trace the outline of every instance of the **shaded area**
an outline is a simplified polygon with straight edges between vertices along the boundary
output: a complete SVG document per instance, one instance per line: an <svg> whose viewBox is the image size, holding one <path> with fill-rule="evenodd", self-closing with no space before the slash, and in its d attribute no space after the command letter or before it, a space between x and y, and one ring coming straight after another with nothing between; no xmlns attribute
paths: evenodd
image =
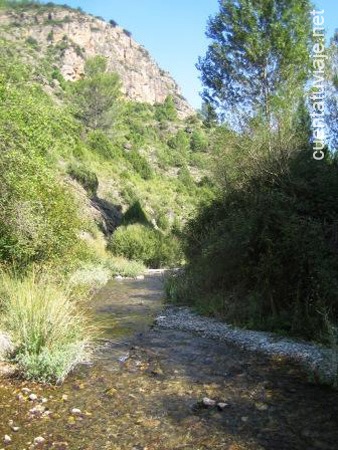
<svg viewBox="0 0 338 450"><path fill-rule="evenodd" d="M114 205L110 202L104 199L95 196L91 198L91 205L100 213L100 217L102 221L99 225L102 231L105 235L109 235L113 233L117 226L120 224L122 217L121 207L118 205Z"/></svg>
<svg viewBox="0 0 338 450"><path fill-rule="evenodd" d="M286 365L281 360L272 360L242 351L235 347L196 336L186 332L149 328L153 317L161 310L162 288L161 277L153 275L142 281L113 281L101 290L92 304L99 322L103 324L102 333L92 366L81 367L62 387L45 387L24 383L38 395L47 398L46 406L52 413L38 417L28 412L36 405L28 400L15 398L24 385L18 382L3 382L0 388L0 406L1 410L0 437L9 434L13 441L5 448L14 449L28 448L35 437L42 436L47 440L42 448L82 450L119 449L176 450L180 449L269 450L298 450L335 449L338 436L338 393L328 388L311 385L305 381L306 377L297 367ZM222 412L216 408L200 408L197 403L204 397L226 402L228 406ZM10 418L21 428L15 434L7 423ZM71 408L80 408L81 414L73 416Z"/></svg>

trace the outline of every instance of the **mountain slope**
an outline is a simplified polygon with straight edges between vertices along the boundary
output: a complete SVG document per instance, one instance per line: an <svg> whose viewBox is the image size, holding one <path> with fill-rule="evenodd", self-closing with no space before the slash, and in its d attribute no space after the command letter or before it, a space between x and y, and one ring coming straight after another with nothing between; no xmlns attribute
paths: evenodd
<svg viewBox="0 0 338 450"><path fill-rule="evenodd" d="M160 70L147 54L143 55L143 60L132 65L132 56L124 67L120 59L111 57L119 52L135 55L142 50L125 32L102 21L64 7L33 5L8 7L0 9L0 94L2 103L0 113L1 145L10 152L0 155L1 170L0 183L3 192L8 192L8 200L0 202L0 227L5 233L0 240L0 260L11 260L24 265L53 259L57 249L60 266L68 258L99 260L109 258L105 247L115 239L114 229L121 224L127 228L136 222L147 227L147 231L136 227L134 233L146 233L153 250L161 245L167 253L173 248L178 229L201 200L210 198L213 188L208 177L210 159L209 148L210 131L195 114L185 117L190 107L185 103L179 104L179 94L175 84L167 75L158 75ZM120 68L124 93L129 82L133 85L127 96L117 95L107 112L108 126L103 128L90 126L79 113L77 99L88 100L82 88L88 83L100 90L100 80L115 80L112 64ZM86 68L97 57L107 63L93 79ZM58 188L46 189L48 182L53 186L61 186L59 206L54 201L52 192ZM70 247L64 238L66 230L73 230L69 240L75 245ZM87 48L80 48L74 39L82 36ZM45 176L39 178L31 176L35 168ZM156 265L165 265L168 259L157 258ZM148 97L149 80L154 80L151 89L153 98ZM56 242L46 252L48 242ZM15 210L15 220L9 220ZM161 95L167 95L160 104ZM27 247L24 253L23 241ZM145 72L138 70L141 65Z"/></svg>
<svg viewBox="0 0 338 450"><path fill-rule="evenodd" d="M41 58L54 53L55 61L65 79L73 81L83 77L85 61L89 58L99 54L107 58L108 71L117 72L121 79L124 92L129 99L152 104L163 103L167 95L172 95L180 117L183 118L195 113L183 97L177 84L168 72L163 71L151 57L146 49L135 41L129 32L116 25L114 21L108 23L102 19L94 17L73 9L57 6L30 5L26 7L23 6L14 10L4 10L0 12L0 23L2 37L20 42L28 42L39 47Z"/></svg>

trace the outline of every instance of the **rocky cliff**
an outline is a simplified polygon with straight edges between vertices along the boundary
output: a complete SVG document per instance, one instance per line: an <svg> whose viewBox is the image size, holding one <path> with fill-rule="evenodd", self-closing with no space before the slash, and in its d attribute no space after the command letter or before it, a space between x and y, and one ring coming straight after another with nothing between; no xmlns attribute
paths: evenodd
<svg viewBox="0 0 338 450"><path fill-rule="evenodd" d="M53 6L20 10L6 11L0 12L0 18L1 36L19 41L23 40L39 47L42 55L52 54L57 55L57 64L65 79L73 81L83 76L85 60L96 55L106 56L108 69L119 74L125 95L132 100L154 104L163 102L168 95L173 96L180 117L185 117L195 113L182 95L177 84L168 72L163 71L151 57L146 49L135 41L129 32L116 25L113 21L109 23L101 19L83 13L79 11L61 7Z"/></svg>

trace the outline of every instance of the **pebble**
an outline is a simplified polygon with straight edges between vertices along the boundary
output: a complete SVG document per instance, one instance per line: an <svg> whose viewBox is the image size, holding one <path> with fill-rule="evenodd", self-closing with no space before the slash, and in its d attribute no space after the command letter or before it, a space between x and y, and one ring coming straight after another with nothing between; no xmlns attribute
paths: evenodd
<svg viewBox="0 0 338 450"><path fill-rule="evenodd" d="M226 407L231 406L227 403L223 402L219 402L218 404L217 402L217 406L219 410L223 411Z"/></svg>
<svg viewBox="0 0 338 450"><path fill-rule="evenodd" d="M21 388L23 389L21 390L23 394L27 395L31 393L31 390L29 388L23 387L25 388Z"/></svg>
<svg viewBox="0 0 338 450"><path fill-rule="evenodd" d="M10 420L9 419L8 424L12 430L12 431L17 432L20 428L21 427L14 426L14 421L12 420Z"/></svg>
<svg viewBox="0 0 338 450"><path fill-rule="evenodd" d="M71 411L71 414L75 415L79 415L81 414L81 410L77 408L73 408Z"/></svg>
<svg viewBox="0 0 338 450"><path fill-rule="evenodd" d="M207 397L204 397L202 401L202 404L207 407L214 407L216 405L216 401L211 399Z"/></svg>
<svg viewBox="0 0 338 450"><path fill-rule="evenodd" d="M129 357L129 353L125 355L118 358L118 360L122 363L126 362L127 361Z"/></svg>
<svg viewBox="0 0 338 450"><path fill-rule="evenodd" d="M45 441L45 439L41 436L39 436L34 439L34 444L36 445L40 445L44 443Z"/></svg>
<svg viewBox="0 0 338 450"><path fill-rule="evenodd" d="M5 435L3 439L3 440L5 444L9 444L12 440L10 436L9 435Z"/></svg>
<svg viewBox="0 0 338 450"><path fill-rule="evenodd" d="M41 398L41 403L47 403L48 400L45 398Z"/></svg>
<svg viewBox="0 0 338 450"><path fill-rule="evenodd" d="M68 395L67 394L63 394L62 396L62 400L65 401L69 400L68 399Z"/></svg>
<svg viewBox="0 0 338 450"><path fill-rule="evenodd" d="M28 400L35 401L38 399L37 395L32 393L33 394L30 394L28 398L30 399Z"/></svg>
<svg viewBox="0 0 338 450"><path fill-rule="evenodd" d="M37 406L29 410L29 413L33 415L40 415L45 412L46 408L44 406L40 405Z"/></svg>

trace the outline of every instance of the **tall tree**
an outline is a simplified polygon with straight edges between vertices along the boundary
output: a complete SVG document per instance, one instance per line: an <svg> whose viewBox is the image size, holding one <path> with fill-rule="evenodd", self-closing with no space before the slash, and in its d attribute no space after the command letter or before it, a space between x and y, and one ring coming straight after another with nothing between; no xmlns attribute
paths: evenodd
<svg viewBox="0 0 338 450"><path fill-rule="evenodd" d="M74 83L74 101L78 116L85 124L88 128L95 129L109 129L112 125L114 114L114 109L117 109L118 100L120 95L120 81L117 74L107 72L107 67L105 57L98 56L91 59L87 60L85 67L85 78Z"/></svg>
<svg viewBox="0 0 338 450"><path fill-rule="evenodd" d="M237 110L252 113L258 109L262 109L267 121L271 122L271 98L286 81L292 76L292 83L302 83L308 78L310 66L309 48L312 33L310 12L311 5L309 0L219 0L219 11L214 17L210 18L206 35L213 41L209 46L205 57L199 59L197 67L202 73L201 79L205 87L203 95L205 100L212 103L226 112Z"/></svg>

